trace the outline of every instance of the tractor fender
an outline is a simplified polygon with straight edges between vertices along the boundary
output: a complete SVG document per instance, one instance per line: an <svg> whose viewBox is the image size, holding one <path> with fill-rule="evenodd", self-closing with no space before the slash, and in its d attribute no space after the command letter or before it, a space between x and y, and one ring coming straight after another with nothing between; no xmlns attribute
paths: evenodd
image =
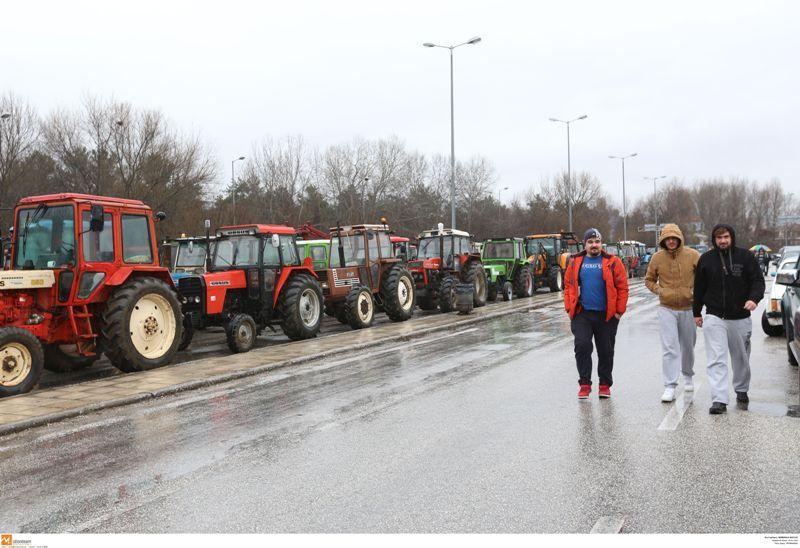
<svg viewBox="0 0 800 548"><path fill-rule="evenodd" d="M123 266L118 269L105 281L103 285L112 287L119 286L125 283L129 278L139 276L147 276L156 278L163 281L174 289L175 285L173 280L168 270L162 267L135 267Z"/></svg>
<svg viewBox="0 0 800 548"><path fill-rule="evenodd" d="M307 273L318 279L317 275L313 269L313 262L310 267L306 262L311 262L308 257L304 262L302 266L296 267L287 267L283 268L277 282L276 282L273 299L273 307L277 306L278 299L281 293L283 287L291 276L300 273Z"/></svg>

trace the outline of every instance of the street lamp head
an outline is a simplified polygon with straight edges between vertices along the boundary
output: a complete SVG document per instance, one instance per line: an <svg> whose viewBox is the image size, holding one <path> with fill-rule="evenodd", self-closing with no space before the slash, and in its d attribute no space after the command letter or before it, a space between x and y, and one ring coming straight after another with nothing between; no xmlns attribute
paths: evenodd
<svg viewBox="0 0 800 548"><path fill-rule="evenodd" d="M638 155L638 153L634 153L630 155L630 157L634 157Z"/></svg>
<svg viewBox="0 0 800 548"><path fill-rule="evenodd" d="M474 37L465 43L472 45L479 43L482 40L481 37L477 36L475 37Z"/></svg>
<svg viewBox="0 0 800 548"><path fill-rule="evenodd" d="M554 122L559 122L562 120L556 119L551 117L550 119L549 117L549 121Z"/></svg>
<svg viewBox="0 0 800 548"><path fill-rule="evenodd" d="M242 156L237 159L239 160L244 160L245 158L245 156Z"/></svg>
<svg viewBox="0 0 800 548"><path fill-rule="evenodd" d="M608 158L611 159L618 159L620 158L612 155L609 155Z"/></svg>
<svg viewBox="0 0 800 548"><path fill-rule="evenodd" d="M435 47L435 44L428 42L424 43L423 44L424 47L428 47L430 48Z"/></svg>
<svg viewBox="0 0 800 548"><path fill-rule="evenodd" d="M587 115L583 115L576 119L578 120L582 120L587 118L589 116Z"/></svg>

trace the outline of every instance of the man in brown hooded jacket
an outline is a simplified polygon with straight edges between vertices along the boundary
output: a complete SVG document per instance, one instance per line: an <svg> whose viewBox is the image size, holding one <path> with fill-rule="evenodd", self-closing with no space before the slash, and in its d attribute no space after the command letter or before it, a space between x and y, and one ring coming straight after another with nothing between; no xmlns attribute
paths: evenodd
<svg viewBox="0 0 800 548"><path fill-rule="evenodd" d="M684 391L693 391L694 348L696 340L696 329L692 309L695 272L700 255L696 250L684 246L684 236L676 224L666 224L661 232L660 243L661 249L652 257L646 273L645 282L648 289L659 296L660 304L658 308L662 348L662 371L665 390L661 399L664 403L674 401L678 382L679 370L684 374Z"/></svg>

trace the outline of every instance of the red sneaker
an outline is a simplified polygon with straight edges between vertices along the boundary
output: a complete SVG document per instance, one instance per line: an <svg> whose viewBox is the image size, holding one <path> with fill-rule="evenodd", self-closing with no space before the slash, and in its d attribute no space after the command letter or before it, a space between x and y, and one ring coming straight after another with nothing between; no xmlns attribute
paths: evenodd
<svg viewBox="0 0 800 548"><path fill-rule="evenodd" d="M588 398L591 391L591 385L580 385L578 396L579 399L586 399Z"/></svg>
<svg viewBox="0 0 800 548"><path fill-rule="evenodd" d="M611 397L610 386L603 385L599 385L599 397L602 398L609 398Z"/></svg>

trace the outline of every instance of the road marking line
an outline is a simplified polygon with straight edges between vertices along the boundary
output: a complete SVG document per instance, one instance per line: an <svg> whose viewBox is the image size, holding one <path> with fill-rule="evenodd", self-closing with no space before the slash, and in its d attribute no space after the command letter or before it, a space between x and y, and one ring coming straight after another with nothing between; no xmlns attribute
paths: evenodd
<svg viewBox="0 0 800 548"><path fill-rule="evenodd" d="M623 527L626 519L626 515L615 515L611 516L604 516L598 519L594 526L593 526L589 534L618 534Z"/></svg>
<svg viewBox="0 0 800 548"><path fill-rule="evenodd" d="M695 396L702 385L702 382L695 382L695 388L694 392L682 392L671 406L669 411L660 424L657 430L670 431L675 431L683 419L686 411L691 405Z"/></svg>

